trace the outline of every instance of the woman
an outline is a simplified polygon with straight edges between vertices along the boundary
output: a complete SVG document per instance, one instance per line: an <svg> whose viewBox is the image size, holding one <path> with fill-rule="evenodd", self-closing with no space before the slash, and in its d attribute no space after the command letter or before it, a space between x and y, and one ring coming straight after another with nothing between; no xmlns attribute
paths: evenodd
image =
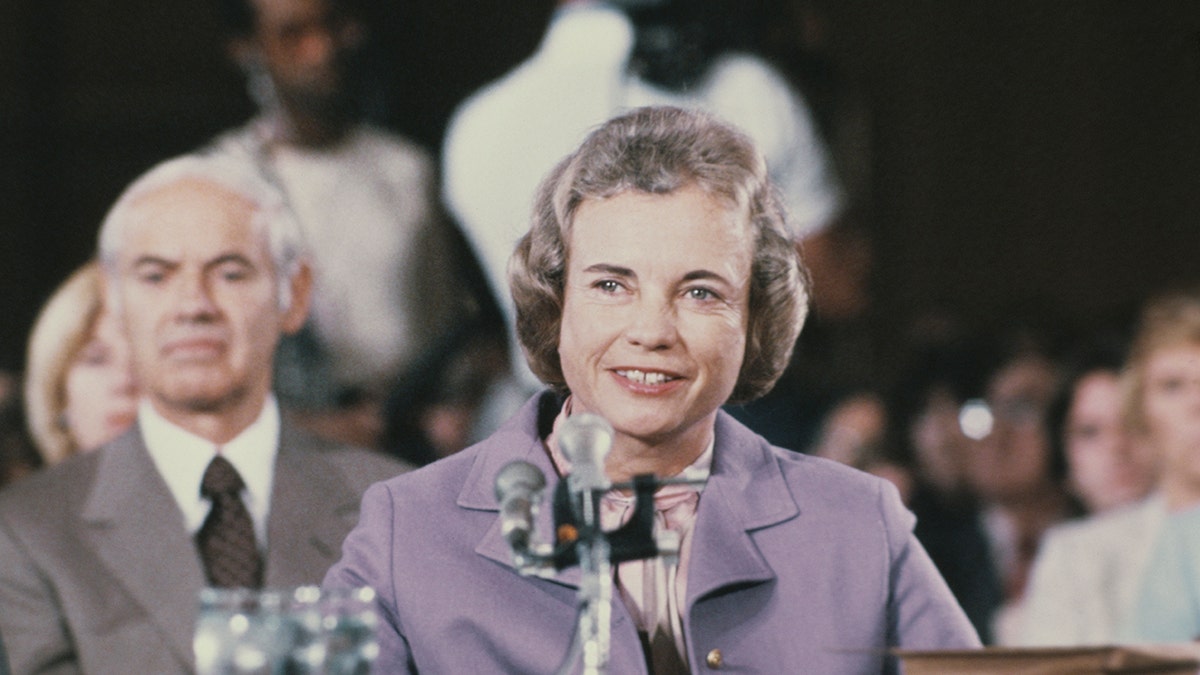
<svg viewBox="0 0 1200 675"><path fill-rule="evenodd" d="M1083 356L1073 369L1050 410L1050 425L1056 453L1065 463L1069 489L1089 515L1141 501L1153 489L1156 469L1153 458L1142 441L1131 433L1122 410L1121 371L1124 366L1124 352L1118 348L1101 345Z"/></svg>
<svg viewBox="0 0 1200 675"><path fill-rule="evenodd" d="M1128 386L1130 397L1141 405L1129 409L1131 423L1145 438L1160 461L1159 501L1145 537L1130 610L1121 620L1118 635L1124 640L1150 642L1192 642L1200 637L1200 451L1200 290L1163 297L1147 310L1144 327L1132 357L1141 368L1131 368Z"/></svg>
<svg viewBox="0 0 1200 675"><path fill-rule="evenodd" d="M1162 640L1166 637L1138 630L1139 621L1131 616L1143 595L1142 581L1170 576L1165 572L1150 571L1169 512L1183 513L1200 505L1200 377L1200 294L1174 293L1157 298L1146 305L1122 378L1122 416L1136 442L1144 445L1151 458L1151 470L1157 477L1151 495L1139 501L1051 531L1034 571L1023 642L1046 645L1104 644L1120 640ZM1187 596L1183 588L1167 585L1165 604ZM1164 603L1150 606L1153 616L1167 616Z"/></svg>
<svg viewBox="0 0 1200 675"><path fill-rule="evenodd" d="M89 262L71 275L55 292L42 309L35 323L29 340L24 392L27 418L31 433L46 465L56 464L78 453L93 450L129 428L136 416L137 400L127 342L110 314L104 310L101 272L97 263Z"/></svg>
<svg viewBox="0 0 1200 675"><path fill-rule="evenodd" d="M768 390L784 368L803 320L806 302L803 271L760 155L743 134L709 116L672 108L642 108L607 122L558 165L539 189L531 230L518 244L510 270L519 336L533 371L555 391L535 397L505 426L484 442L412 474L375 486L365 497L359 526L346 541L342 559L326 577L327 586L370 585L378 590L382 616L380 672L553 672L571 642L580 572L571 567L548 579L519 576L500 528L492 482L502 467L519 458L540 468L552 486L569 468L558 449L555 431L570 414L591 413L607 418L616 432L604 469L614 483L638 474L711 476L694 491L666 488L656 497L657 523L678 533L682 544L678 569L658 561L622 563L614 596L610 672L684 672L724 666L740 671L879 672L892 668L887 647L967 647L979 644L971 627L911 532L913 521L890 483L840 465L774 448L719 410L725 402L751 400ZM602 505L602 513L618 514L630 499L614 493ZM549 513L539 523L549 533Z"/></svg>

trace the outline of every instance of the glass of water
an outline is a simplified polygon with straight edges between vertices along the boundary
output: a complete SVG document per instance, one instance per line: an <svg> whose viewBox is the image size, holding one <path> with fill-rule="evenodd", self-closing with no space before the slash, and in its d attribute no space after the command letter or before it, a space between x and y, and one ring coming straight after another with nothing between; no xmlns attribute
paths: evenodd
<svg viewBox="0 0 1200 675"><path fill-rule="evenodd" d="M325 653L325 668L321 675L368 675L379 652L377 637L378 616L375 601L375 592L369 587L321 590L317 606L320 619L320 634Z"/></svg>
<svg viewBox="0 0 1200 675"><path fill-rule="evenodd" d="M193 641L198 675L368 675L379 652L376 634L378 621L374 591L368 587L324 590L313 585L292 589L255 591L247 589L203 589L199 597L200 609Z"/></svg>
<svg viewBox="0 0 1200 675"><path fill-rule="evenodd" d="M289 599L288 612L297 630L288 654L288 675L318 675L324 673L327 653L321 627L320 603L321 591L317 586L305 586L294 589Z"/></svg>
<svg viewBox="0 0 1200 675"><path fill-rule="evenodd" d="M199 594L199 610L193 644L196 660L197 672L201 675L274 675L283 673L282 667L291 645L295 640L296 629L286 611L288 594L284 592L234 589L205 588Z"/></svg>

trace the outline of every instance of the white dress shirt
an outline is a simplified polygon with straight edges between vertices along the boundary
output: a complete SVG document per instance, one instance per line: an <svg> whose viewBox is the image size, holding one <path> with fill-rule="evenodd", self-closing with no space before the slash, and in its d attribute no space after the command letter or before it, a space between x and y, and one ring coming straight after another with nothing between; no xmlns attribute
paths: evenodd
<svg viewBox="0 0 1200 675"><path fill-rule="evenodd" d="M338 143L314 149L277 141L276 119L265 115L217 139L213 149L252 164L283 191L303 233L315 270L310 320L331 382L321 383L334 391L359 391L382 398L422 352L432 347L457 318L465 285L452 261L452 231L438 212L435 162L425 150L403 138L367 125L354 126ZM286 402L289 396L308 393L281 391Z"/></svg>
<svg viewBox="0 0 1200 675"><path fill-rule="evenodd" d="M139 403L138 424L150 455L183 513L185 527L192 536L201 528L211 508L211 501L201 496L200 487L206 469L218 452L218 445L181 428L162 417L146 398ZM277 401L269 395L258 418L235 438L219 447L219 451L237 470L245 484L241 497L254 522L256 536L260 549L265 550L267 545L267 527L276 453L279 445L280 415Z"/></svg>

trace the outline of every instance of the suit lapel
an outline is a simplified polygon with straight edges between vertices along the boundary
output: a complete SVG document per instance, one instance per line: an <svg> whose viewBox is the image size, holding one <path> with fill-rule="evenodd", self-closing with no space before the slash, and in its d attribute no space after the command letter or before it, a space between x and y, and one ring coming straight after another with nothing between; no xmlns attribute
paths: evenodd
<svg viewBox="0 0 1200 675"><path fill-rule="evenodd" d="M765 441L722 412L717 419L713 471L700 499L691 547L691 560L688 573L687 604L689 608L699 599L724 587L769 581L776 576L751 539L751 533L794 518L800 513L777 461Z"/></svg>
<svg viewBox="0 0 1200 675"><path fill-rule="evenodd" d="M552 498L559 479L537 433L535 399L507 425L492 436L478 454L457 500L457 506L469 510L489 511L498 514L499 507L495 494L495 477L505 465L512 461L521 460L529 462L542 471L547 481L542 504L537 515L536 530L539 536L549 536L554 530ZM501 524L498 518L481 539L475 550L477 554L515 570L511 550L501 533ZM575 589L579 586L581 576L580 569L576 566L555 573L546 579Z"/></svg>
<svg viewBox="0 0 1200 675"><path fill-rule="evenodd" d="M203 573L194 544L184 528L182 513L146 450L140 435L136 429L108 445L98 463L95 480L83 512L87 545L164 635L166 644L185 663L191 663L197 593L204 585Z"/></svg>
<svg viewBox="0 0 1200 675"><path fill-rule="evenodd" d="M276 458L268 526L266 585L272 587L285 587L321 583L326 571L340 556L341 542L356 523L361 497L346 484L339 469L315 447L312 441L285 422L281 426L280 445Z"/></svg>

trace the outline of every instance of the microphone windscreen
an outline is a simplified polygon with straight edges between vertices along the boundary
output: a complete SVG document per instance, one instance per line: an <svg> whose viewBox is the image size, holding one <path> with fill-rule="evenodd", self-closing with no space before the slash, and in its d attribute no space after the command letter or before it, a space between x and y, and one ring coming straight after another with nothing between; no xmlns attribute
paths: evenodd
<svg viewBox="0 0 1200 675"><path fill-rule="evenodd" d="M575 466L589 466L602 467L605 459L611 448L613 437L613 428L603 417L590 413L577 413L567 418L558 431L558 443L565 457Z"/></svg>
<svg viewBox="0 0 1200 675"><path fill-rule="evenodd" d="M536 467L528 462L520 460L515 460L505 465L497 475L495 481L495 493L498 501L503 502L510 496L519 495L527 496L543 489L546 484L546 480L542 472Z"/></svg>

